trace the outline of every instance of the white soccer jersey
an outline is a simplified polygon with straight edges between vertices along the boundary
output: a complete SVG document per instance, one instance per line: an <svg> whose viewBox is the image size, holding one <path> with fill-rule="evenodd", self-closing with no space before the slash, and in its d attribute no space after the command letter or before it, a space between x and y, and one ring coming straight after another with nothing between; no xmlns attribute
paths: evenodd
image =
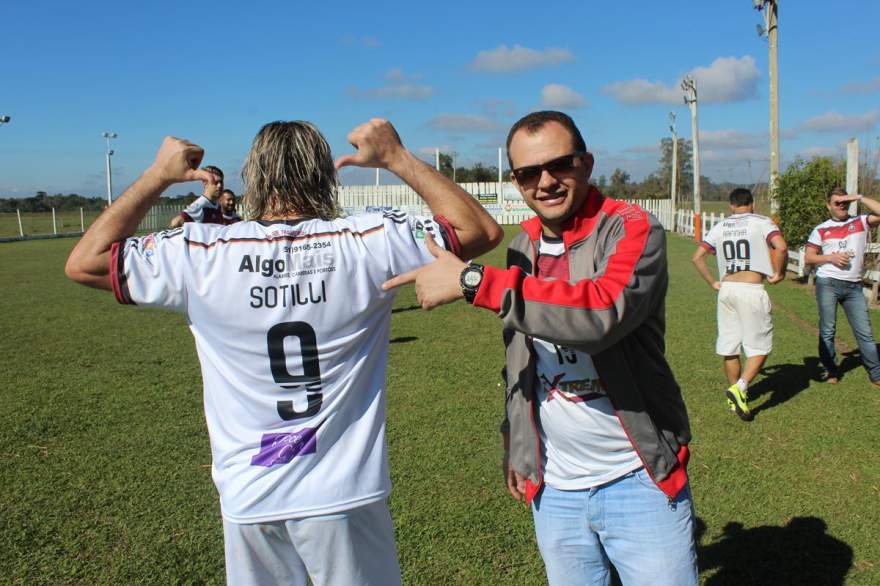
<svg viewBox="0 0 880 586"><path fill-rule="evenodd" d="M774 271L770 255L771 241L774 237L781 234L778 227L767 217L750 213L734 214L715 225L703 239L702 246L717 257L719 279L741 271L753 271L771 277Z"/></svg>
<svg viewBox="0 0 880 586"><path fill-rule="evenodd" d="M181 212L181 214L187 222L205 223L214 224L225 224L221 210L218 204L212 201L203 195L201 195Z"/></svg>
<svg viewBox="0 0 880 586"><path fill-rule="evenodd" d="M849 218L841 221L830 219L816 226L811 233L806 244L821 254L826 255L836 252L846 253L851 257L849 267L842 269L837 267L830 263L820 264L815 274L819 277L828 277L852 282L856 282L861 280L869 226L867 214Z"/></svg>
<svg viewBox="0 0 880 586"><path fill-rule="evenodd" d="M458 241L445 219L408 216L395 210L382 214L364 214L331 221L243 222L221 228L195 224L117 243L112 249L111 272L114 293L120 302L174 309L186 314L200 360L204 386L204 403L213 459L213 478L219 491L224 518L232 522L260 522L335 513L388 497L390 487L385 440L385 383L393 293L381 290L383 281L434 260L424 244L425 233L432 233L439 244L458 253Z"/></svg>

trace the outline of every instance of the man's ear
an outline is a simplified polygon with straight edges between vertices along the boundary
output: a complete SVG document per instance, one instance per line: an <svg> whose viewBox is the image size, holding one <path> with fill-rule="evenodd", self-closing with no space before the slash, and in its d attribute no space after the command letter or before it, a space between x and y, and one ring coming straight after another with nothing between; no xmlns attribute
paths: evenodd
<svg viewBox="0 0 880 586"><path fill-rule="evenodd" d="M586 169L587 179L591 177L594 165L594 158L591 152L587 152L584 156L583 161L584 159L584 164Z"/></svg>

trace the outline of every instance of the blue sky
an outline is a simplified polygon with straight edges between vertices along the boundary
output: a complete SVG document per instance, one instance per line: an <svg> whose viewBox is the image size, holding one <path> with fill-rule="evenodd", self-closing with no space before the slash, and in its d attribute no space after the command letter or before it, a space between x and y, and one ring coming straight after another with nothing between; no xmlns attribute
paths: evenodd
<svg viewBox="0 0 880 586"><path fill-rule="evenodd" d="M668 111L677 112L679 136L690 137L690 119L677 86L682 75L695 71L701 93L700 124L704 173L718 180L759 181L768 174L767 44L754 30L762 19L749 0L714 2L662 2L656 1L553 3L495 2L195 2L109 3L18 2L4 4L0 42L0 112L13 120L0 128L0 197L30 196L36 191L104 195L103 130L115 131L114 190L117 194L149 164L163 136L170 134L195 141L206 149L206 161L225 169L229 186L238 191L241 161L261 124L278 119L309 119L323 130L336 156L351 151L345 137L354 126L374 116L394 122L408 148L429 158L435 147L457 152L460 162L494 164L510 124L533 109L554 108L571 113L597 158L596 176L621 166L638 179L657 168L659 140L668 134ZM781 154L785 165L797 155L842 154L844 141L853 136L876 150L880 133L880 46L877 42L880 1L850 0L843 11L830 2L780 0ZM372 183L373 172L353 170L342 173L343 183ZM172 188L180 194L198 186Z"/></svg>

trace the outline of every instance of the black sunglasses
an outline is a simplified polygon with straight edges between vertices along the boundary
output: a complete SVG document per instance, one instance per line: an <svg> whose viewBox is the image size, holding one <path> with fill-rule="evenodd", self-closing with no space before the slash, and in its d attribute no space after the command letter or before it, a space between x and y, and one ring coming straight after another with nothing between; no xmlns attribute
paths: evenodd
<svg viewBox="0 0 880 586"><path fill-rule="evenodd" d="M520 167L511 171L517 182L521 185L529 185L535 183L541 176L546 169L555 179L559 175L563 175L571 172L575 167L575 160L587 154L588 153L579 151L558 157L539 165L532 165Z"/></svg>

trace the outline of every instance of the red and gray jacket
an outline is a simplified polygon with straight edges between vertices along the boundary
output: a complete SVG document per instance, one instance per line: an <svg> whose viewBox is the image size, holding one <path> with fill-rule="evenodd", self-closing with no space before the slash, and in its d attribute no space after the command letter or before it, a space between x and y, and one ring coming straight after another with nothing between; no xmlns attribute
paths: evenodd
<svg viewBox="0 0 880 586"><path fill-rule="evenodd" d="M531 500L543 484L540 437L536 423L536 369L531 337L578 349L589 354L624 430L651 477L664 493L672 499L687 483L688 444L691 437L686 410L681 393L665 357L665 298L668 282L665 233L657 220L637 206L604 197L593 187L586 202L566 224L562 236L569 263L570 282L543 280L535 276L538 246L542 229L539 217L522 223L524 231L512 240L507 252L507 271L487 266L473 304L495 311L503 321L506 352L506 415L501 432L509 434L508 455L512 469L527 477L527 500Z"/></svg>

